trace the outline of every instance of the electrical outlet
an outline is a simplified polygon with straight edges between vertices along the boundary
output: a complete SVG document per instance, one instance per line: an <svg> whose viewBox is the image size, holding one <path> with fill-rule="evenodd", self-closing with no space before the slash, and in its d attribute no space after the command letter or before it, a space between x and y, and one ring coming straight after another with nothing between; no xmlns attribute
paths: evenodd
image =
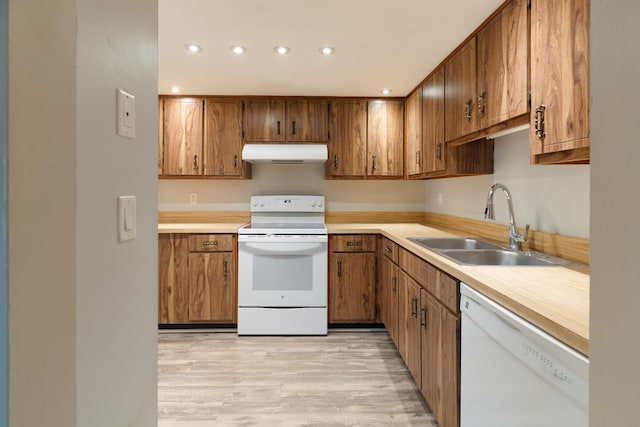
<svg viewBox="0 0 640 427"><path fill-rule="evenodd" d="M437 193L437 204L439 205L443 205L443 193L441 192L439 193Z"/></svg>
<svg viewBox="0 0 640 427"><path fill-rule="evenodd" d="M198 194L196 193L190 193L190 204L197 204L198 202Z"/></svg>

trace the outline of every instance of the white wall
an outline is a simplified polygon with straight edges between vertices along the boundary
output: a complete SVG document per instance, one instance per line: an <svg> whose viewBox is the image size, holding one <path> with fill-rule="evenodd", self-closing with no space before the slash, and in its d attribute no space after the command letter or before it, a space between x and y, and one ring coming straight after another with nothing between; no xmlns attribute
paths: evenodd
<svg viewBox="0 0 640 427"><path fill-rule="evenodd" d="M487 193L492 184L498 182L507 186L512 195L516 221L519 227L524 227L528 223L532 229L565 235L585 238L589 238L589 187L590 165L530 165L529 160L528 129L495 139L494 158L494 175L463 177L429 181L426 186L426 211L441 213L467 218L483 219ZM498 190L494 196L497 223L508 224L508 210L506 200L502 191ZM438 205L438 194L442 194L443 205Z"/></svg>
<svg viewBox="0 0 640 427"><path fill-rule="evenodd" d="M333 181L324 179L324 165L316 164L290 165L284 164L253 164L253 179L245 181L201 180L159 180L159 211L193 210L249 211L249 196L256 194L320 194L326 197L328 211L422 211L424 207L424 183L417 181L387 180L345 180ZM189 193L197 193L199 204L189 205Z"/></svg>
<svg viewBox="0 0 640 427"><path fill-rule="evenodd" d="M14 426L74 426L76 405L75 364L76 309L75 305L76 279L76 189L75 42L76 16L74 0L57 0L49 2L25 1L11 2L9 9L9 137L8 141L9 209L9 425Z"/></svg>
<svg viewBox="0 0 640 427"><path fill-rule="evenodd" d="M157 1L149 0L99 2L88 0L56 0L48 2L28 1L12 2L10 16L10 185L10 426L156 426L157 340L157 189L156 185L157 131ZM115 93L117 86L136 94L136 139L132 141L115 135ZM117 242L117 196L133 194L137 196L137 239L124 243Z"/></svg>
<svg viewBox="0 0 640 427"><path fill-rule="evenodd" d="M638 278L638 254L640 206L640 123L637 117L640 106L638 77L640 73L640 55L637 44L640 33L637 24L640 20L640 4L635 1L593 0L591 4L591 44L592 102L591 116L592 130L591 270L590 409L590 426L638 426L638 403L640 399L640 371L638 367L640 311L637 306L640 299L640 282Z"/></svg>

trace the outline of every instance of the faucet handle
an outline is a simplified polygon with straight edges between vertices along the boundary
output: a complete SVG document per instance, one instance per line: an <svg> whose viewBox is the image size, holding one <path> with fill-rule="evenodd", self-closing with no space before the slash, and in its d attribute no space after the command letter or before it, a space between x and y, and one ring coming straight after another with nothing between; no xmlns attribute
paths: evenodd
<svg viewBox="0 0 640 427"><path fill-rule="evenodd" d="M515 238L516 241L519 242L526 242L528 238L528 234L530 226L528 225L530 224L526 224L524 232L522 235L518 233L518 234Z"/></svg>

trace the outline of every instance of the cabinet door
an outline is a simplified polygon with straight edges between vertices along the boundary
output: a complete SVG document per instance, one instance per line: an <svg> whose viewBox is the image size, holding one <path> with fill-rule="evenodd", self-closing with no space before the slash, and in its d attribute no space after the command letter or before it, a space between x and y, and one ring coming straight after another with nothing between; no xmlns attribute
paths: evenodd
<svg viewBox="0 0 640 427"><path fill-rule="evenodd" d="M286 133L285 130L285 101L280 99L254 99L245 101L244 122L244 138L245 142L284 142Z"/></svg>
<svg viewBox="0 0 640 427"><path fill-rule="evenodd" d="M330 139L328 145L328 159L325 172L326 177L330 178L345 177L364 177L366 164L367 126L367 101L336 100L331 102L330 129Z"/></svg>
<svg viewBox="0 0 640 427"><path fill-rule="evenodd" d="M403 141L403 133L404 121L403 117L404 103L399 100L376 100L368 103L368 114L367 137L368 159L367 172L368 176L383 177L402 177L404 152Z"/></svg>
<svg viewBox="0 0 640 427"><path fill-rule="evenodd" d="M434 172L445 171L447 167L446 157L447 151L445 144L445 124L444 120L445 98L445 88L444 69L440 68L422 85L422 118L423 120L422 131L424 155L424 171L429 173Z"/></svg>
<svg viewBox="0 0 640 427"><path fill-rule="evenodd" d="M158 234L158 324L187 324L189 319L188 306L188 270L188 234L166 234Z"/></svg>
<svg viewBox="0 0 640 427"><path fill-rule="evenodd" d="M422 394L442 427L458 426L460 352L458 338L459 318L447 310L434 298L421 290L421 335L422 357Z"/></svg>
<svg viewBox="0 0 640 427"><path fill-rule="evenodd" d="M477 130L477 114L473 111L476 104L476 38L474 37L459 49L460 50L445 63L445 141L451 141Z"/></svg>
<svg viewBox="0 0 640 427"><path fill-rule="evenodd" d="M477 35L478 52L478 88L477 111L479 119L479 128L485 128L528 113L528 37L527 0L511 0L508 5L483 28Z"/></svg>
<svg viewBox="0 0 640 427"><path fill-rule="evenodd" d="M406 101L405 127L406 131L406 156L405 161L407 176L417 175L424 172L423 162L424 158L422 128L423 124L422 119L422 92L419 88L409 96Z"/></svg>
<svg viewBox="0 0 640 427"><path fill-rule="evenodd" d="M381 262L382 298L382 302L381 306L382 312L382 320L393 342L398 346L398 283L400 271L399 267L392 262L389 258L383 255Z"/></svg>
<svg viewBox="0 0 640 427"><path fill-rule="evenodd" d="M342 322L375 322L375 273L376 253L331 253L330 259L329 308L329 321L333 323Z"/></svg>
<svg viewBox="0 0 640 427"><path fill-rule="evenodd" d="M159 98L158 101L158 160L157 164L158 170L158 176L163 176L163 141L164 137L163 133L164 125L163 99Z"/></svg>
<svg viewBox="0 0 640 427"><path fill-rule="evenodd" d="M202 174L203 123L203 112L204 100L200 98L168 98L163 100L163 175L181 175L185 176Z"/></svg>
<svg viewBox="0 0 640 427"><path fill-rule="evenodd" d="M236 323L235 282L235 254L231 252L189 253L189 321L202 321L232 323Z"/></svg>
<svg viewBox="0 0 640 427"><path fill-rule="evenodd" d="M235 100L222 100L206 99L205 104L204 149L204 175L215 176L241 177L243 173L243 164L241 160L242 144L242 102Z"/></svg>
<svg viewBox="0 0 640 427"><path fill-rule="evenodd" d="M404 360L416 383L420 388L421 374L421 355L419 314L420 296L420 286L410 277L404 271L400 271L399 290L399 351Z"/></svg>
<svg viewBox="0 0 640 427"><path fill-rule="evenodd" d="M329 137L329 102L325 100L289 100L287 103L287 141L292 142L326 142Z"/></svg>
<svg viewBox="0 0 640 427"><path fill-rule="evenodd" d="M589 161L589 135L590 131L589 114L590 87L589 80L589 18L590 4L588 0L551 0L531 2L531 95L532 99L530 137L532 163L549 163L567 161Z"/></svg>

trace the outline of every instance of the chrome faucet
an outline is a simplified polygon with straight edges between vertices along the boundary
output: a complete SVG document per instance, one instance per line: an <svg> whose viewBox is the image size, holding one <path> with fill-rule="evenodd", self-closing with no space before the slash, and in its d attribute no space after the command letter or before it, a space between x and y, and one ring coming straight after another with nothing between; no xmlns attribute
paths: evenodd
<svg viewBox="0 0 640 427"><path fill-rule="evenodd" d="M493 196L496 189L502 189L508 202L510 226L509 227L509 245L512 250L522 251L522 242L527 241L529 225L527 224L523 235L519 234L515 220L511 194L510 193L507 187L497 182L496 184L492 185L487 196L487 201L484 214L484 218L487 219L495 220L495 216L493 200Z"/></svg>

